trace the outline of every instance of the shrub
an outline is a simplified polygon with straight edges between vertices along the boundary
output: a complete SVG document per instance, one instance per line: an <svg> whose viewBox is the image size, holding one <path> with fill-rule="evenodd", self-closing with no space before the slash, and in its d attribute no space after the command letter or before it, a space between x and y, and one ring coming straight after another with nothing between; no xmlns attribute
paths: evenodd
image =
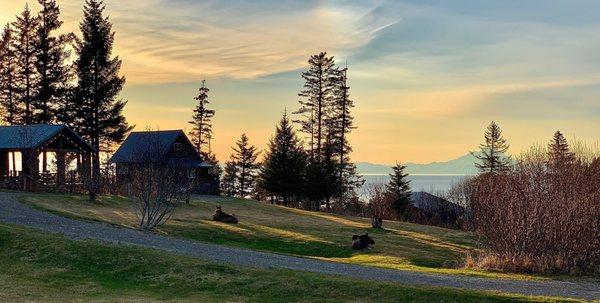
<svg viewBox="0 0 600 303"><path fill-rule="evenodd" d="M471 266L508 271L555 273L600 273L600 191L600 158L578 157L573 161L559 165L552 164L541 148L525 155L508 171L496 174L483 174L469 182L468 202L471 209L471 222L475 230L483 236L490 251L482 255Z"/></svg>
<svg viewBox="0 0 600 303"><path fill-rule="evenodd" d="M393 207L393 199L386 191L384 185L380 184L370 184L367 188L369 199L368 206L369 216L371 219L373 229L374 228L382 228L383 220L386 219L392 219L395 215Z"/></svg>

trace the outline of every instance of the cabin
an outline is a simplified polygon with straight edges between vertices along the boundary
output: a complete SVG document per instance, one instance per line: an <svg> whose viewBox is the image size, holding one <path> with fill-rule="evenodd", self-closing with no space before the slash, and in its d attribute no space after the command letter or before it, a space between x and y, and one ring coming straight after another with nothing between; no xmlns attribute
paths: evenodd
<svg viewBox="0 0 600 303"><path fill-rule="evenodd" d="M110 158L109 163L115 164L117 182L122 185L126 185L129 172L133 165L140 163L153 162L155 157L159 157L161 161L182 165L189 170L189 177L194 183L192 187L194 193L203 194L218 194L219 183L218 179L213 172L213 165L205 161L202 156L196 149L182 130L168 130L164 131L152 131L132 132L126 139L112 157ZM125 187L120 190L125 192Z"/></svg>
<svg viewBox="0 0 600 303"><path fill-rule="evenodd" d="M0 126L0 188L18 190L48 190L71 191L82 190L91 173L91 154L95 149L80 136L67 126L63 125L39 124L35 125L22 125Z"/></svg>

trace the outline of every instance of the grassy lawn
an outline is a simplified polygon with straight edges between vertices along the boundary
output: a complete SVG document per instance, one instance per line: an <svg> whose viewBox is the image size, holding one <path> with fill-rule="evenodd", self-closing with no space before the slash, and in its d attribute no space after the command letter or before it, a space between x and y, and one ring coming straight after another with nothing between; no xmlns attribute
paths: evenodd
<svg viewBox="0 0 600 303"><path fill-rule="evenodd" d="M28 229L0 224L0 302L70 302L74 301L115 302L154 302L158 301L177 302L558 302L563 300L544 298L526 297L495 293L454 290L442 288L413 287L381 282L369 282L337 277L283 270L255 270L222 265L147 249L119 246L111 246L92 241L72 241L59 236L45 234Z"/></svg>
<svg viewBox="0 0 600 303"><path fill-rule="evenodd" d="M360 264L387 268L413 270L417 271L517 279L537 279L541 277L507 274L479 271L461 268L465 257L469 253L477 254L475 237L471 234L465 232L415 224L395 222L385 222L383 230L371 229L369 219L334 215L317 212L312 212L275 206L250 200L214 197L196 197L190 204L178 208L172 219L165 225L159 228L157 232L173 236L220 244L329 260L339 262ZM135 228L135 216L127 199L120 197L101 197L96 203L90 204L85 196L54 194L23 194L21 200L37 208L80 219L96 220ZM375 248L369 251L357 252L350 249L351 235L368 232L376 242ZM215 205L223 204L224 211L235 214L241 222L237 226L218 223L211 220Z"/></svg>

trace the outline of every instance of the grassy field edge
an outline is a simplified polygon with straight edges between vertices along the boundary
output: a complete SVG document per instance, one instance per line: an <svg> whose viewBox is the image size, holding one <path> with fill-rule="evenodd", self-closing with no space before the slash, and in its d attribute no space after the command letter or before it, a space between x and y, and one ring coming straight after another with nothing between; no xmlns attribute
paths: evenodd
<svg viewBox="0 0 600 303"><path fill-rule="evenodd" d="M420 287L381 282L371 282L341 277L284 270L263 270L243 268L213 263L164 252L126 246L115 246L95 241L73 241L60 236L44 234L27 228L0 224L0 287L9 291L0 293L0 299L11 302L38 301L51 302L87 300L102 302L117 300L125 302L136 301L221 302L232 301L255 302L304 302L317 300L321 302L359 301L370 302L571 302L577 301L557 298L531 297L507 294L433 287Z"/></svg>

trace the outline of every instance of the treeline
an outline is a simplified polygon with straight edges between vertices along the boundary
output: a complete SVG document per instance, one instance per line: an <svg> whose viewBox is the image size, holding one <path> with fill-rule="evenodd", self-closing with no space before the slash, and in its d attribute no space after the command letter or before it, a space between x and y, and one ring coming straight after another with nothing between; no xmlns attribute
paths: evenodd
<svg viewBox="0 0 600 303"><path fill-rule="evenodd" d="M301 74L304 81L303 89L299 92L300 106L292 118L285 112L279 122L260 163L257 163L259 153L244 134L236 144L232 158L225 164L223 177L221 181L223 194L233 196L251 196L279 204L314 210L325 210L330 211L347 208L349 204L359 203L356 191L364 182L350 158L352 148L347 137L355 128L352 112L354 103L350 96L350 89L347 76L348 68L336 66L334 56L329 56L325 51L310 57L308 61L308 69ZM299 126L299 132L294 130L293 123Z"/></svg>
<svg viewBox="0 0 600 303"><path fill-rule="evenodd" d="M62 123L68 125L88 141L97 150L91 155L92 171L92 181L90 185L90 192L93 199L99 185L100 175L100 152L108 145L121 142L131 128L126 121L122 111L126 103L118 97L125 83L125 77L120 76L121 60L112 55L114 36L112 25L104 12L105 8L102 0L86 0L83 9L84 16L79 25L80 35L59 32L63 23L60 19L60 9L55 0L37 0L41 8L36 14L26 4L23 11L14 22L5 25L0 42L0 112L2 122L9 125ZM44 170L47 165L44 154Z"/></svg>

